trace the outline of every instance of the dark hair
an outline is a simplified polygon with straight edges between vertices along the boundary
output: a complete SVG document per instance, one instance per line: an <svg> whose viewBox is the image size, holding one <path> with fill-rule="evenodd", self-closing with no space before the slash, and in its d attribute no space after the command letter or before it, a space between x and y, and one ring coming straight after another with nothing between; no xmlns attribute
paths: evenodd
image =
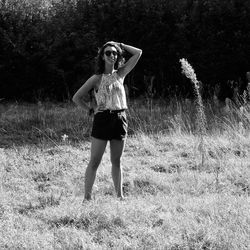
<svg viewBox="0 0 250 250"><path fill-rule="evenodd" d="M107 42L99 49L98 54L96 58L96 63L95 72L96 74L100 74L104 73L105 67L105 61L103 59L104 51L106 47L111 46L116 48L118 55L117 54L117 59L115 63L114 68L117 69L122 65L124 61L123 52L119 45L117 43L113 42Z"/></svg>

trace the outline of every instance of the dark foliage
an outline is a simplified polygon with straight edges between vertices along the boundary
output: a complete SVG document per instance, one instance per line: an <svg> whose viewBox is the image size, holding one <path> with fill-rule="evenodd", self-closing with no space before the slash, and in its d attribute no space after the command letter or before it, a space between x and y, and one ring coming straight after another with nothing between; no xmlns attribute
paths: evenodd
<svg viewBox="0 0 250 250"><path fill-rule="evenodd" d="M250 70L250 2L246 0L157 0L75 0L39 1L12 0L0 2L0 99L34 101L47 99L61 101L70 99L72 95L94 71L94 61L98 47L108 40L113 40L133 45L143 49L143 55L137 66L130 74L126 80L131 96L138 96L148 92L150 83L154 85L150 87L151 97L166 97L173 96L192 97L192 87L190 83L181 73L179 59L184 57L193 65L199 79L203 84L203 94L206 99L212 95L216 86L220 85L219 97L222 99L233 94L232 86L228 84L228 80L236 80L241 93L246 84L245 73Z"/></svg>

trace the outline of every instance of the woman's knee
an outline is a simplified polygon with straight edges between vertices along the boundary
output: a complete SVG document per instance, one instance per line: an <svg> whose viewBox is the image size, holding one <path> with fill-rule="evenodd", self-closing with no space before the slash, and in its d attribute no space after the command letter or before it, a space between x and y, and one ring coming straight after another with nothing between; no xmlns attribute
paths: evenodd
<svg viewBox="0 0 250 250"><path fill-rule="evenodd" d="M99 157L92 157L90 160L89 165L93 170L97 170L98 166L99 167L101 160Z"/></svg>

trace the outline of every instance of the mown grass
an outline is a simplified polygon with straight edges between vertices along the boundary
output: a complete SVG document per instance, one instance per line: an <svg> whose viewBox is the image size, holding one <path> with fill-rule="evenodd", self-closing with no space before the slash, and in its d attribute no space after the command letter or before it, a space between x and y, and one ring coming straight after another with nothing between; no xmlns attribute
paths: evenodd
<svg viewBox="0 0 250 250"><path fill-rule="evenodd" d="M232 106L227 109L220 109L209 103L204 104L208 122L207 133L204 139L205 160L202 166L195 120L195 107L190 101L173 101L169 103L156 101L152 102L131 101L128 113L130 130L123 158L125 202L118 200L115 196L111 175L108 146L98 172L93 192L94 200L82 204L84 188L84 175L89 156L91 119L71 104L40 103L36 105L26 104L6 104L1 106L0 137L0 249L184 249L249 249L250 243L250 138L249 133L250 129L249 110L245 106L243 111Z"/></svg>

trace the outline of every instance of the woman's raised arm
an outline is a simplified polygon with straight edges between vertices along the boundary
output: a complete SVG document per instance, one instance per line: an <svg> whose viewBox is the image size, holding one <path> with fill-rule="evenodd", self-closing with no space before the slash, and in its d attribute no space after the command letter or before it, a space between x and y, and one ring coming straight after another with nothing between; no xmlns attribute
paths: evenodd
<svg viewBox="0 0 250 250"><path fill-rule="evenodd" d="M133 55L129 58L129 59L118 71L118 72L121 77L124 77L134 68L142 54L142 50L138 48L128 45L121 43L119 45L121 48L122 49L128 52Z"/></svg>

